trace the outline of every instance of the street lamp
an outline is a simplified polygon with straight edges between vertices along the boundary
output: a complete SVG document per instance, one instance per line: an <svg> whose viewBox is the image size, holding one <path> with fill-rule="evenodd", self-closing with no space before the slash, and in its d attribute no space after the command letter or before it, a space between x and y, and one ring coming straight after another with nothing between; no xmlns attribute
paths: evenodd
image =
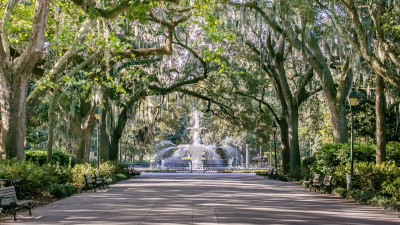
<svg viewBox="0 0 400 225"><path fill-rule="evenodd" d="M262 145L261 147L262 143L262 138L260 138L259 140L260 146L259 144L260 152L260 170L262 166Z"/></svg>
<svg viewBox="0 0 400 225"><path fill-rule="evenodd" d="M274 133L274 142L275 158L275 169L277 169L277 160L276 145L276 132L278 127L276 123L274 122L272 126L272 130Z"/></svg>
<svg viewBox="0 0 400 225"><path fill-rule="evenodd" d="M95 114L94 114L96 119L97 125L97 170L99 170L100 157L99 154L100 153L99 148L99 124L100 116L99 107L96 107Z"/></svg>
<svg viewBox="0 0 400 225"><path fill-rule="evenodd" d="M237 153L237 147L235 144L236 158L236 169L238 166L238 153L237 155L238 151Z"/></svg>
<svg viewBox="0 0 400 225"><path fill-rule="evenodd" d="M349 184L351 185L351 178L352 180L354 170L353 169L353 115L352 106L356 106L358 103L359 97L356 92L355 90L352 90L348 98L350 104L351 118L351 141L350 158L351 165L350 174L350 180Z"/></svg>

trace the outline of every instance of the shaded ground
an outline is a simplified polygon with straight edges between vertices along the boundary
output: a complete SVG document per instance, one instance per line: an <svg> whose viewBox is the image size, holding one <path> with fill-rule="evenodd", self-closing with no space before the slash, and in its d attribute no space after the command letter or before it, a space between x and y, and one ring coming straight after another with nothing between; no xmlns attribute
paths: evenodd
<svg viewBox="0 0 400 225"><path fill-rule="evenodd" d="M19 214L17 222L12 222L10 216L5 220L0 220L0 223L23 224L156 224L315 224L400 224L400 219L397 213L392 213L377 208L357 204L350 201L308 191L299 186L277 181L266 180L260 177L249 174L153 174L144 173L138 178L121 182L102 192L80 194L33 210L33 217L29 217L26 213Z"/></svg>

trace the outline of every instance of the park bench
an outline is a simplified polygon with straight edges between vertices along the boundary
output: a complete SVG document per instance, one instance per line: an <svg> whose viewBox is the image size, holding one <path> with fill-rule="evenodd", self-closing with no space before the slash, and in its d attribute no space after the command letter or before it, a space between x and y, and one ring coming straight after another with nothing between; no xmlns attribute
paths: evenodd
<svg viewBox="0 0 400 225"><path fill-rule="evenodd" d="M13 216L15 222L16 220L16 211L25 208L29 210L29 214L30 216L32 215L31 210L31 206L32 200L19 200L18 201L14 185L9 187L6 187L0 188L0 212L5 213L11 213Z"/></svg>
<svg viewBox="0 0 400 225"><path fill-rule="evenodd" d="M139 176L141 173L142 172L138 171L131 167L130 168L129 166L128 171L131 177L135 178Z"/></svg>
<svg viewBox="0 0 400 225"><path fill-rule="evenodd" d="M323 181L322 184L322 185L326 192L331 193L332 189L331 191L332 187L332 176L325 176Z"/></svg>
<svg viewBox="0 0 400 225"><path fill-rule="evenodd" d="M312 180L302 182L305 184L305 189L310 188L310 190L312 189L314 184L316 184L320 183L320 174L314 174L314 176Z"/></svg>
<svg viewBox="0 0 400 225"><path fill-rule="evenodd" d="M103 182L94 180L91 174L84 174L85 182L85 189L86 191L89 190L93 189L95 193L97 187L101 190L102 183Z"/></svg>
<svg viewBox="0 0 400 225"><path fill-rule="evenodd" d="M266 178L271 179L276 179L277 173L277 169L275 169L273 168L266 176Z"/></svg>
<svg viewBox="0 0 400 225"><path fill-rule="evenodd" d="M106 185L108 188L109 186L109 184L107 179L102 178L99 172L97 172L99 171L95 172L95 180L96 182L100 182L103 187L104 190Z"/></svg>
<svg viewBox="0 0 400 225"><path fill-rule="evenodd" d="M260 175L264 177L264 179L267 179L267 176L271 173L272 169L270 168L268 171L260 173Z"/></svg>

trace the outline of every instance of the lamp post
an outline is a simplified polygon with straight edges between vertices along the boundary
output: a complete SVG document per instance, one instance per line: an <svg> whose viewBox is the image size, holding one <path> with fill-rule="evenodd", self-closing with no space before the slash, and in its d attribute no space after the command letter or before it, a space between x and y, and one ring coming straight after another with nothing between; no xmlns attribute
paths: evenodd
<svg viewBox="0 0 400 225"><path fill-rule="evenodd" d="M275 158L275 169L277 169L277 160L276 145L276 132L278 127L276 123L274 122L272 126L272 130L274 133L274 142Z"/></svg>
<svg viewBox="0 0 400 225"><path fill-rule="evenodd" d="M353 177L353 142L353 115L352 106L356 106L358 104L358 100L359 98L355 90L352 90L348 98L350 104L351 118L351 150L350 154L351 168L350 170L351 178Z"/></svg>
<svg viewBox="0 0 400 225"><path fill-rule="evenodd" d="M309 157L313 156L312 155L312 146L314 142L314 141L311 137L309 144L310 142L310 148Z"/></svg>
<svg viewBox="0 0 400 225"><path fill-rule="evenodd" d="M260 146L259 144L260 152L260 170L262 166L262 145L261 147L262 143L262 138L260 138L259 140Z"/></svg>
<svg viewBox="0 0 400 225"><path fill-rule="evenodd" d="M236 158L236 169L238 166L238 156L237 151L237 147L235 144Z"/></svg>
<svg viewBox="0 0 400 225"><path fill-rule="evenodd" d="M99 124L100 116L99 109L100 108L96 107L95 114L95 116L97 124L97 170L99 170L100 159L99 142Z"/></svg>

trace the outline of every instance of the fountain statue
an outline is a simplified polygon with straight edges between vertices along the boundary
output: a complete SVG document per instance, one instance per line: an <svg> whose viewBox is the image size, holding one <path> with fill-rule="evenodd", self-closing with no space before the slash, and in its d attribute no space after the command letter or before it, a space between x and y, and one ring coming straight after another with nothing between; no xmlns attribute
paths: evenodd
<svg viewBox="0 0 400 225"><path fill-rule="evenodd" d="M200 122L199 113L198 111L194 111L194 126L192 127L186 128L191 131L193 135L193 144L182 144L177 146L178 150L178 154L184 152L182 153L187 153L188 156L190 156L191 164L191 168L189 169L196 170L203 170L204 168L203 160L203 156L208 153L208 155L216 156L219 158L215 151L216 147L213 145L204 145L202 142L201 134L202 130L207 129L203 127L200 127Z"/></svg>
<svg viewBox="0 0 400 225"><path fill-rule="evenodd" d="M199 112L195 110L193 113L194 122L192 127L186 128L192 133L192 139L191 144L182 144L175 146L171 141L163 141L159 144L164 148L157 154L158 162L158 166L155 168L162 169L168 168L171 169L178 169L195 171L203 171L210 168L217 169L225 169L226 167L216 151L217 147L214 145L207 145L203 143L201 135L206 128L200 126L200 117ZM229 168L233 168L233 148L229 146L221 146L217 148L223 149L230 158L229 163ZM172 151L174 152L171 155L166 153Z"/></svg>

